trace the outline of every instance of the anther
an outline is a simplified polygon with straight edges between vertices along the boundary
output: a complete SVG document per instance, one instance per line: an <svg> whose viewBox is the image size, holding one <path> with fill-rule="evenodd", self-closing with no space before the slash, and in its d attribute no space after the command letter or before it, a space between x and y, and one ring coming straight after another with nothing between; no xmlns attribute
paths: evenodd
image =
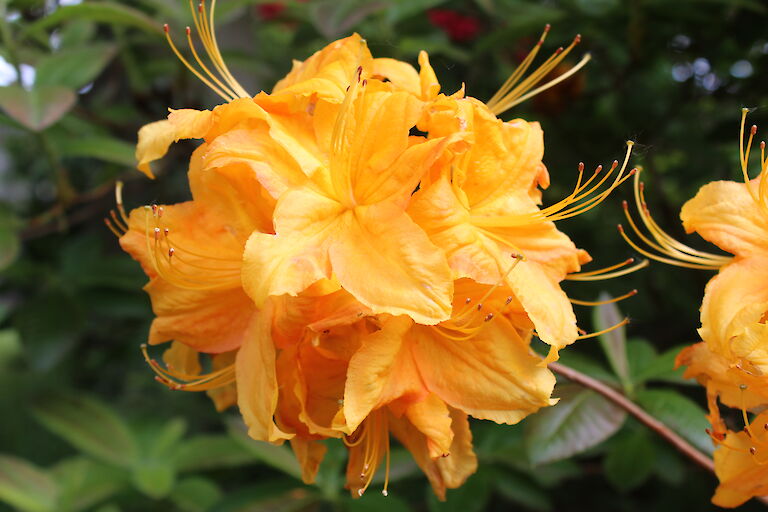
<svg viewBox="0 0 768 512"><path fill-rule="evenodd" d="M191 28L188 26L185 27L186 33L188 35L192 34L191 33Z"/></svg>
<svg viewBox="0 0 768 512"><path fill-rule="evenodd" d="M765 423L764 426L764 430L768 431L768 423Z"/></svg>
<svg viewBox="0 0 768 512"><path fill-rule="evenodd" d="M169 228L164 228L164 235L167 237L169 234Z"/></svg>
<svg viewBox="0 0 768 512"><path fill-rule="evenodd" d="M169 260L173 256L175 251L174 248L169 248L168 252Z"/></svg>
<svg viewBox="0 0 768 512"><path fill-rule="evenodd" d="M357 490L359 491L357 492L359 497L362 497L364 493L364 490L361 488Z"/></svg>
<svg viewBox="0 0 768 512"><path fill-rule="evenodd" d="M160 228L156 227L154 229L154 234L155 240L159 240L160 236L160 232L161 232Z"/></svg>
<svg viewBox="0 0 768 512"><path fill-rule="evenodd" d="M163 216L164 210L164 208L163 207L159 207L157 211L158 212L158 216L159 218Z"/></svg>
<svg viewBox="0 0 768 512"><path fill-rule="evenodd" d="M198 5L198 10L201 14L203 11L203 2L200 2Z"/></svg>
<svg viewBox="0 0 768 512"><path fill-rule="evenodd" d="M573 43L571 43L575 45L580 43L582 38L583 37L579 34L577 34L574 38Z"/></svg>
<svg viewBox="0 0 768 512"><path fill-rule="evenodd" d="M594 172L594 174L598 174L602 171L603 167L601 163L600 165L597 166Z"/></svg>
<svg viewBox="0 0 768 512"><path fill-rule="evenodd" d="M587 332L583 329L579 328L578 331L579 334L582 335L582 336L587 334Z"/></svg>
<svg viewBox="0 0 768 512"><path fill-rule="evenodd" d="M757 125L752 125L751 130L750 128L750 133L751 135L755 135L757 131Z"/></svg>
<svg viewBox="0 0 768 512"><path fill-rule="evenodd" d="M483 305L484 304L480 303L477 306L477 310L480 311L482 309Z"/></svg>
<svg viewBox="0 0 768 512"><path fill-rule="evenodd" d="M151 206L153 214L156 215L157 215L157 208L158 208L156 204L154 202Z"/></svg>
<svg viewBox="0 0 768 512"><path fill-rule="evenodd" d="M749 387L745 384L740 384L739 387L740 390L743 391L747 390L748 388Z"/></svg>
<svg viewBox="0 0 768 512"><path fill-rule="evenodd" d="M493 319L494 315L493 313L489 313L484 317L484 321L487 322L488 322Z"/></svg>
<svg viewBox="0 0 768 512"><path fill-rule="evenodd" d="M749 448L749 451L751 455L755 455L757 450L754 446L753 446Z"/></svg>
<svg viewBox="0 0 768 512"><path fill-rule="evenodd" d="M387 497L388 495L388 491L385 489L384 489L381 491L383 496Z"/></svg>
<svg viewBox="0 0 768 512"><path fill-rule="evenodd" d="M579 172L583 172L585 167L584 163L583 162L579 162L578 167Z"/></svg>
<svg viewBox="0 0 768 512"><path fill-rule="evenodd" d="M551 25L548 23L547 23L544 28L544 32L545 34L549 32L551 28Z"/></svg>
<svg viewBox="0 0 768 512"><path fill-rule="evenodd" d="M749 427L745 426L743 428L743 432L749 437L751 437L751 435Z"/></svg>
<svg viewBox="0 0 768 512"><path fill-rule="evenodd" d="M472 299L469 297L468 296L465 300L465 304L469 304L470 303Z"/></svg>
<svg viewBox="0 0 768 512"><path fill-rule="evenodd" d="M362 82L362 85L364 88L367 84L367 79L364 79Z"/></svg>
<svg viewBox="0 0 768 512"><path fill-rule="evenodd" d="M363 68L362 66L358 66L357 71L357 80L360 81L362 76Z"/></svg>
<svg viewBox="0 0 768 512"><path fill-rule="evenodd" d="M622 203L622 208L625 210L629 209L628 208L628 202L625 200L623 200Z"/></svg>
<svg viewBox="0 0 768 512"><path fill-rule="evenodd" d="M513 298L512 296L508 296L505 301L505 305L509 305L512 302Z"/></svg>
<svg viewBox="0 0 768 512"><path fill-rule="evenodd" d="M559 47L554 53L556 55L558 55L563 52L564 48L563 47Z"/></svg>
<svg viewBox="0 0 768 512"><path fill-rule="evenodd" d="M323 332L321 333L326 335L330 333L330 330L328 329L326 329L322 331Z"/></svg>
<svg viewBox="0 0 768 512"><path fill-rule="evenodd" d="M163 29L166 34L170 33L169 32L169 26L166 22L163 26Z"/></svg>

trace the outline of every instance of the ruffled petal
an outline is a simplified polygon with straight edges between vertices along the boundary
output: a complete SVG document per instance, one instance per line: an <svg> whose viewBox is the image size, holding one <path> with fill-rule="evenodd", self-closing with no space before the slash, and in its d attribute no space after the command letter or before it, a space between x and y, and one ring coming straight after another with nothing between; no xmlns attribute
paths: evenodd
<svg viewBox="0 0 768 512"><path fill-rule="evenodd" d="M768 251L768 220L751 196L745 184L727 181L719 181L710 183L702 187L694 198L688 201L683 207L680 215L687 233L696 232L704 238L726 251L739 256ZM756 195L759 183L754 180L750 185Z"/></svg>
<svg viewBox="0 0 768 512"><path fill-rule="evenodd" d="M386 79L394 85L396 89L405 91L420 98L421 88L419 73L408 63L389 58L373 58L370 74L376 78Z"/></svg>
<svg viewBox="0 0 768 512"><path fill-rule="evenodd" d="M729 432L724 443L714 452L715 471L720 483L712 499L713 503L721 507L732 508L737 507L753 497L768 494L768 466L764 462L764 442L761 441L756 455L750 454L750 449L755 445L756 441L752 439L744 432ZM764 413L757 416L752 424L754 429L763 430L762 425L768 422L768 414Z"/></svg>
<svg viewBox="0 0 768 512"><path fill-rule="evenodd" d="M419 372L427 388L451 406L479 419L488 419L499 423L514 424L541 408L556 403L550 398L555 382L555 376L545 367L541 366L541 359L531 353L529 346L520 338L513 325L501 315L484 324L472 338L467 340L449 340L436 328L418 326L414 328L414 335L417 339L412 348Z"/></svg>
<svg viewBox="0 0 768 512"><path fill-rule="evenodd" d="M256 440L280 443L295 436L279 429L273 421L278 399L278 387L275 368L275 350L270 336L272 311L269 303L263 310L254 314L246 332L245 340L237 355L236 362L236 375L238 404L250 437Z"/></svg>
<svg viewBox="0 0 768 512"><path fill-rule="evenodd" d="M450 269L441 250L431 243L425 233L404 213L396 206L385 202L375 205L358 207L353 211L345 212L338 225L333 231L333 242L328 246L333 270L342 286L375 313L406 314L419 323L434 324L450 317L453 283Z"/></svg>
<svg viewBox="0 0 768 512"><path fill-rule="evenodd" d="M321 463L327 451L327 447L320 441L303 439L298 437L295 437L290 440L291 447L302 469L302 481L306 484L314 484Z"/></svg>
<svg viewBox="0 0 768 512"><path fill-rule="evenodd" d="M203 138L211 126L213 117L210 110L198 111L190 109L173 110L167 119L147 124L139 130L136 151L137 168L150 178L155 178L149 165L152 161L162 158L166 153L170 144L181 139L196 138Z"/></svg>

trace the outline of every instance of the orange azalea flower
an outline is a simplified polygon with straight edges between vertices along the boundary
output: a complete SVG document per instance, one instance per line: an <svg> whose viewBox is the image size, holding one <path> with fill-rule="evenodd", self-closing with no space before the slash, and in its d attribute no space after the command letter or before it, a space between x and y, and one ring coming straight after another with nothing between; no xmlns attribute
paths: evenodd
<svg viewBox="0 0 768 512"><path fill-rule="evenodd" d="M635 195L642 224L651 236L644 234L625 207L626 216L633 231L650 250L636 244L619 225L622 235L635 249L653 259L678 266L720 271L707 285L701 309L701 326L699 333L703 341L683 350L677 358L677 364L687 366L685 377L695 378L707 388L710 406L711 435L718 448L715 453L715 469L721 484L713 499L713 503L726 507L736 507L751 497L768 493L764 466L768 460L768 440L765 436L765 413L759 416L750 424L748 410L762 411L768 403L768 292L768 178L768 160L764 154L765 142L761 143L760 174L751 180L748 173L750 152L757 129L752 126L745 144L745 123L748 110L743 108L740 138L740 161L744 182L718 181L706 185L682 207L681 218L687 233L695 232L734 256L718 255L696 250L677 241L662 231L652 218L646 205L642 184L635 180ZM718 411L718 402L742 410L746 433L728 433Z"/></svg>
<svg viewBox="0 0 768 512"><path fill-rule="evenodd" d="M627 177L626 163L582 181L583 165L574 192L550 208L537 207L549 177L541 161L543 146L539 125L520 120L504 123L495 116L571 75L588 61L588 55L568 73L536 89L537 83L561 62L578 41L548 59L542 68L522 79L540 44L487 106L459 92L445 97L425 53L419 56L420 71L393 59L374 59L358 35L335 42L295 67L272 91L251 97L235 80L218 53L211 14L201 5L194 22L213 67L208 68L193 47L194 67L167 38L177 56L227 103L209 111L177 110L140 130L137 157L140 170L152 177L151 163L164 155L170 144L182 138L204 139L192 158L189 175L193 201L179 205L138 209L128 218L113 218L122 246L141 262L150 278L148 289L157 315L149 342L176 340L164 356L165 365L146 357L162 382L179 389L209 391L219 409L237 402L251 438L278 443L289 440L308 482L313 480L326 449L320 440L342 436L350 451L347 486L355 496L366 491L381 461L388 466L390 433L412 452L440 497L476 470L467 416L512 424L552 402L553 376L528 345L534 332L552 346L548 361L557 357L557 350L579 337L570 303L558 284L565 277L589 279L625 273L612 268L573 275L587 259L552 223L594 207ZM213 371L202 375L199 353L212 354ZM427 135L410 135L415 126Z"/></svg>

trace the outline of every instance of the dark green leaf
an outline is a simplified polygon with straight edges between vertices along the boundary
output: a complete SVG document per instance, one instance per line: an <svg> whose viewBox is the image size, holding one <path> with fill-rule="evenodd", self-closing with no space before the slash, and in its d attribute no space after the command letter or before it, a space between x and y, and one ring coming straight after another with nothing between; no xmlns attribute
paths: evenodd
<svg viewBox="0 0 768 512"><path fill-rule="evenodd" d="M663 481L673 486L678 486L684 481L686 467L684 462L678 452L669 446L656 447L655 474Z"/></svg>
<svg viewBox="0 0 768 512"><path fill-rule="evenodd" d="M14 329L4 329L0 331L0 369L4 369L6 367L16 358L21 355L22 350L19 333Z"/></svg>
<svg viewBox="0 0 768 512"><path fill-rule="evenodd" d="M675 369L675 360L684 346L679 346L670 349L659 355L643 369L637 372L634 378L637 382L655 381L672 382L678 384L684 384L695 385L696 381L683 378L684 368L682 367Z"/></svg>
<svg viewBox="0 0 768 512"><path fill-rule="evenodd" d="M252 455L263 462L301 481L301 469L295 457L289 448L285 445L279 446L251 439L247 434L241 420L231 420L227 421L230 433L237 442Z"/></svg>
<svg viewBox="0 0 768 512"><path fill-rule="evenodd" d="M0 87L0 106L8 115L27 128L33 131L40 131L55 123L71 109L76 102L76 94L70 88L59 86L47 86L35 87L29 90L16 85Z"/></svg>
<svg viewBox="0 0 768 512"><path fill-rule="evenodd" d="M174 452L173 456L175 464L179 471L197 471L220 468L235 467L252 463L258 459L248 451L243 449L241 444L230 437L210 435L195 437L181 443Z"/></svg>
<svg viewBox="0 0 768 512"><path fill-rule="evenodd" d="M561 396L560 402L554 406L543 409L525 421L526 448L531 464L537 465L566 458L584 451L600 443L618 431L626 417L625 411L594 392L574 386L559 386L555 391L555 396Z"/></svg>
<svg viewBox="0 0 768 512"><path fill-rule="evenodd" d="M624 326L603 334L598 337L601 346L606 356L611 367L626 389L630 382L629 364L627 359L626 344L626 332ZM595 307L593 318L594 327L597 331L601 331L619 323L624 317L614 302ZM612 298L605 291L599 295L598 300L603 301Z"/></svg>
<svg viewBox="0 0 768 512"><path fill-rule="evenodd" d="M135 165L135 145L118 139L106 136L88 136L68 139L60 145L60 152L63 157L84 157L93 158L117 164L131 168Z"/></svg>
<svg viewBox="0 0 768 512"><path fill-rule="evenodd" d="M499 473L495 481L496 490L500 496L506 500L519 505L523 505L527 509L538 511L547 511L552 510L552 504L550 499L546 492L527 476L509 471L504 471Z"/></svg>
<svg viewBox="0 0 768 512"><path fill-rule="evenodd" d="M25 512L55 512L56 504L59 491L55 481L43 470L20 458L0 454L0 500Z"/></svg>
<svg viewBox="0 0 768 512"><path fill-rule="evenodd" d="M643 382L638 376L642 375L649 366L653 364L657 357L655 348L648 342L644 340L633 340L628 340L627 347L627 353L630 367L630 371L632 382L637 384Z"/></svg>
<svg viewBox="0 0 768 512"><path fill-rule="evenodd" d="M407 512L411 510L407 502L400 498L394 495L384 496L376 489L369 489L361 498L357 499L347 496L344 499L344 506L348 512Z"/></svg>
<svg viewBox="0 0 768 512"><path fill-rule="evenodd" d="M430 512L479 512L485 510L487 504L493 489L491 480L492 472L480 468L478 472L470 476L462 486L456 489L449 489L446 494L446 501L442 502L438 500L430 488L429 495L428 506Z"/></svg>
<svg viewBox="0 0 768 512"><path fill-rule="evenodd" d="M656 459L655 452L655 446L647 429L643 428L636 428L620 436L611 446L604 460L604 473L607 479L618 489L624 491L629 491L643 484L653 471Z"/></svg>
<svg viewBox="0 0 768 512"><path fill-rule="evenodd" d="M100 460L122 467L128 467L136 461L138 452L134 437L124 422L110 409L96 400L82 396L56 394L33 406L33 411L38 420L46 427L69 442L78 449Z"/></svg>
<svg viewBox="0 0 768 512"><path fill-rule="evenodd" d="M646 411L690 442L700 450L711 455L713 449L711 440L704 430L710 426L705 417L706 413L702 408L689 399L673 391L665 390L646 390L637 394L636 400Z"/></svg>
<svg viewBox="0 0 768 512"><path fill-rule="evenodd" d="M171 500L176 504L181 511L186 512L206 512L223 496L221 491L214 481L199 477L190 477L179 482L173 490L170 496Z"/></svg>
<svg viewBox="0 0 768 512"><path fill-rule="evenodd" d="M151 33L162 34L162 29L161 25L141 11L115 2L99 1L93 1L59 8L51 14L28 26L25 31L21 34L21 38L28 37L31 33L39 32L68 20L88 20L119 25L132 26Z"/></svg>
<svg viewBox="0 0 768 512"><path fill-rule="evenodd" d="M310 492L305 488L297 488L294 482L284 480L262 481L256 483L227 494L223 500L210 509L210 512L292 512L304 509L318 501L318 496Z"/></svg>
<svg viewBox="0 0 768 512"><path fill-rule="evenodd" d="M40 60L36 68L35 87L50 86L62 86L76 90L93 81L101 72L115 54L115 46L106 44L93 44L86 47L66 49L61 50Z"/></svg>
<svg viewBox="0 0 768 512"><path fill-rule="evenodd" d="M20 251L20 244L17 232L20 223L9 209L0 204L0 272L14 262Z"/></svg>

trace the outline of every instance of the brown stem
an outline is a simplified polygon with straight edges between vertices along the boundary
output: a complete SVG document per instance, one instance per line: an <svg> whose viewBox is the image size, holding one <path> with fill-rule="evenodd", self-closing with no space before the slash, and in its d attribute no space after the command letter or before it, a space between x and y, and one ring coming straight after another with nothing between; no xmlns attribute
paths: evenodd
<svg viewBox="0 0 768 512"><path fill-rule="evenodd" d="M548 368L576 383L595 391L625 410L666 440L682 453L710 472L714 472L714 465L712 460L693 446L654 417L649 414L618 391L591 377L559 363L550 363Z"/></svg>
<svg viewBox="0 0 768 512"><path fill-rule="evenodd" d="M589 376L567 366L557 363L550 363L548 366L550 370L567 378L573 382L579 384L600 394L632 415L675 447L679 451L710 472L714 473L714 463L708 456L702 453L681 437L618 391L603 383ZM768 506L768 496L755 497L764 504Z"/></svg>

